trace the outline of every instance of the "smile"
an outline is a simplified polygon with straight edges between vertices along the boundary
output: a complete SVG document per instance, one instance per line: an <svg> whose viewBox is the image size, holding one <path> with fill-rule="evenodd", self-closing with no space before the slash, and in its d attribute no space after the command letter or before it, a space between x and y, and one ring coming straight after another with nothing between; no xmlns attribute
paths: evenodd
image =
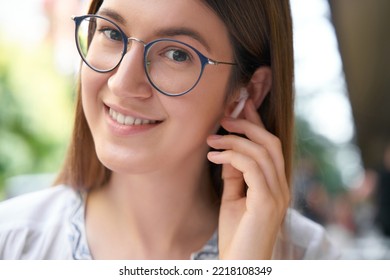
<svg viewBox="0 0 390 280"><path fill-rule="evenodd" d="M127 116L120 113L116 111L111 108L109 108L109 114L111 118L112 119L118 123L122 125L126 125L130 126L135 125L139 125L154 124L158 122L159 121L154 120L150 120L137 118L131 116Z"/></svg>

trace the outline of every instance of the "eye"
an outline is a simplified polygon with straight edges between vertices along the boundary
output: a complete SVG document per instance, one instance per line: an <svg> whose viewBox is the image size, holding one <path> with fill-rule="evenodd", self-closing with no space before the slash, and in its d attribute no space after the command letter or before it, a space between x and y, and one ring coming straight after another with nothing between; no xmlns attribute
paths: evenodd
<svg viewBox="0 0 390 280"><path fill-rule="evenodd" d="M191 61L191 56L185 51L178 49L172 49L165 52L165 55L167 58L176 62L182 62Z"/></svg>
<svg viewBox="0 0 390 280"><path fill-rule="evenodd" d="M115 41L122 41L122 34L117 30L115 29L105 28L98 31L102 32L108 39Z"/></svg>

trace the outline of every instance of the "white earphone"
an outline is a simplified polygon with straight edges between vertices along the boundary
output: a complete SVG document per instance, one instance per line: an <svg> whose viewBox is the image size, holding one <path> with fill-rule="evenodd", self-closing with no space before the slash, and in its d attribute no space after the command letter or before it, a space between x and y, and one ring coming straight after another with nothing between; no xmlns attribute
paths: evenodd
<svg viewBox="0 0 390 280"><path fill-rule="evenodd" d="M230 116L230 117L235 118L237 118L243 109L246 101L249 97L249 94L246 88L241 88L240 91L240 95L237 101L238 101L238 103L234 110L232 112Z"/></svg>

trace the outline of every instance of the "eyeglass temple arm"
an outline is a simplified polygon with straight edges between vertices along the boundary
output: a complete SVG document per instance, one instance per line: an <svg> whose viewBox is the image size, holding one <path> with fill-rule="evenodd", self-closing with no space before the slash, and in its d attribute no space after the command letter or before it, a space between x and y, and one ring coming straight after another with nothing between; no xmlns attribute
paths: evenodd
<svg viewBox="0 0 390 280"><path fill-rule="evenodd" d="M229 62L217 61L210 59L208 59L208 64L215 65L223 64L228 65L237 65L237 63Z"/></svg>

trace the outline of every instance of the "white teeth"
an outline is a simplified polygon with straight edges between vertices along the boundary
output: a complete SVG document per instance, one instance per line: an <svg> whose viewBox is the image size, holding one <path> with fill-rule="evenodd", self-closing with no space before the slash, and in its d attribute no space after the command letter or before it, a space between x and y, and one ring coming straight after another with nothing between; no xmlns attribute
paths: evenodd
<svg viewBox="0 0 390 280"><path fill-rule="evenodd" d="M118 112L117 112L111 108L109 110L109 114L112 119L120 124L125 125L134 125L149 124L153 124L157 122L157 121L141 119L135 118L130 116L126 116Z"/></svg>
<svg viewBox="0 0 390 280"><path fill-rule="evenodd" d="M119 113L118 112L117 117L116 119L118 123L123 124L125 123L125 116Z"/></svg>
<svg viewBox="0 0 390 280"><path fill-rule="evenodd" d="M134 118L130 116L126 116L125 120L125 124L128 125L133 125L134 123L135 118L134 120Z"/></svg>

